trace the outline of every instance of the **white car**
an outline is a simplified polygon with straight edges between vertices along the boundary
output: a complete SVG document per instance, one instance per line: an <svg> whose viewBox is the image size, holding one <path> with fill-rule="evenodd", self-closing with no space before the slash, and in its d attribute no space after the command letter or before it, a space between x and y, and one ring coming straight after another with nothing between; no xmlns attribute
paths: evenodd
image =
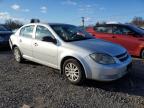
<svg viewBox="0 0 144 108"><path fill-rule="evenodd" d="M110 81L115 80L122 77L123 76L127 73L132 61L131 56L127 53L126 49L116 44L115 44L97 39L93 38L91 35L75 26L67 24L53 24L32 23L23 26L14 34L10 36L10 46L14 53L16 61L21 62L22 62L23 59L27 59L53 68L59 69L62 74L64 74L69 81L74 84L79 84L83 82L86 78L88 79L92 79L102 81Z"/></svg>

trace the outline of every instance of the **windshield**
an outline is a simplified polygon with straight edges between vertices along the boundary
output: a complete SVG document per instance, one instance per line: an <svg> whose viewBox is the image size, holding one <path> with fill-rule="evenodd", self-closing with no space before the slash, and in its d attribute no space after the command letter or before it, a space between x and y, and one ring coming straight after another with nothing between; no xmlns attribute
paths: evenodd
<svg viewBox="0 0 144 108"><path fill-rule="evenodd" d="M57 24L55 25L50 25L55 32L60 36L60 38L67 42L76 41L90 39L94 38L90 35L90 34L81 29L77 27L72 25L68 25L60 24L59 25Z"/></svg>
<svg viewBox="0 0 144 108"><path fill-rule="evenodd" d="M129 25L129 29L130 28L137 33L141 34L139 35L144 35L144 30L138 27L133 25Z"/></svg>

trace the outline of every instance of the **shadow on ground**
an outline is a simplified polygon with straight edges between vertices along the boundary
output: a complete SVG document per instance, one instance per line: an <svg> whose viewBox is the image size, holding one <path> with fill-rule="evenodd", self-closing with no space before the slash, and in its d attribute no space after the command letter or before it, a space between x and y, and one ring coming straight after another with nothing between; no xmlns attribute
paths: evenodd
<svg viewBox="0 0 144 108"><path fill-rule="evenodd" d="M91 80L86 80L84 84L80 85L82 86L87 87L92 87L101 89L112 92L120 92L129 94L134 95L140 96L144 96L144 60L137 58L133 58L133 60L132 65L133 63L132 69L128 74L121 78L115 81L109 82L103 82ZM34 66L41 65L30 61L25 61L24 64L29 64L36 65ZM52 70L57 72L57 70L54 69Z"/></svg>
<svg viewBox="0 0 144 108"><path fill-rule="evenodd" d="M0 46L0 53L9 53L10 49L11 51L10 47L5 47L1 48Z"/></svg>
<svg viewBox="0 0 144 108"><path fill-rule="evenodd" d="M119 92L131 94L131 95L144 96L144 60L137 58L133 58L133 62L132 62L133 64L132 71L126 75L122 78L115 81L109 82L100 82L91 80L87 80L85 84L83 84L83 86L90 87L94 87L102 89L107 91L114 92Z"/></svg>

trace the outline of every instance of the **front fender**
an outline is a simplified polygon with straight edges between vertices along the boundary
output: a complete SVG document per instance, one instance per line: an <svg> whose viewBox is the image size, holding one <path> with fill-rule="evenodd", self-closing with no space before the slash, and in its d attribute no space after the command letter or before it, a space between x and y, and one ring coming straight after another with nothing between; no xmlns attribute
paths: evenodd
<svg viewBox="0 0 144 108"><path fill-rule="evenodd" d="M59 57L58 60L58 67L61 71L61 65L63 60L67 57L71 57L77 59L81 64L83 66L86 77L87 79L87 77L92 75L91 71L90 70L89 66L85 60L85 57L82 56L75 53L68 51L70 52L65 53L67 52L62 53Z"/></svg>

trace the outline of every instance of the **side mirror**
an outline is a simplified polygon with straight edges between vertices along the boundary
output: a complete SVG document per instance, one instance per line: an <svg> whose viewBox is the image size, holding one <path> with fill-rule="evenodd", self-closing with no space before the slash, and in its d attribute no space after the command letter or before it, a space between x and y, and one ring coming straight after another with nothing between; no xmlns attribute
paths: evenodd
<svg viewBox="0 0 144 108"><path fill-rule="evenodd" d="M49 42L51 42L55 44L57 43L57 40L53 38L50 36L46 36L42 38L42 41Z"/></svg>

